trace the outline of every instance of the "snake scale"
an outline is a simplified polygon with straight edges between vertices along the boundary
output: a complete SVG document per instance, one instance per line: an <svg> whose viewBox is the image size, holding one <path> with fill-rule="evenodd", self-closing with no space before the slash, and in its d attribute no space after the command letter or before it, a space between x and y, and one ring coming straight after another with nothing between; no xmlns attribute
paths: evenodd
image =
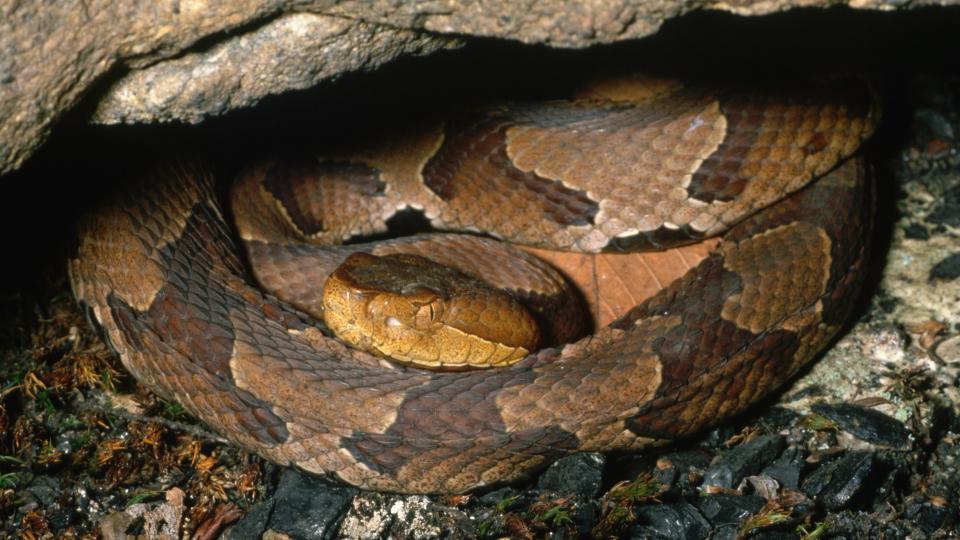
<svg viewBox="0 0 960 540"><path fill-rule="evenodd" d="M240 198L235 214L263 193L274 198L274 212L255 218L268 232L235 231L215 190L215 180L200 167L180 164L152 168L82 218L69 272L76 297L98 323L127 370L162 396L179 401L190 413L233 442L271 460L369 489L413 493L453 493L517 479L572 451L638 450L694 433L738 413L779 387L828 344L848 315L865 271L872 196L867 167L853 155L878 122L877 100L865 84L847 81L750 88L635 78L592 86L572 101L498 106L465 114L364 149L295 166L254 163L242 175L260 195ZM293 289L316 289L285 272L289 260L313 256L314 249L273 235L286 228L314 238L376 232L390 215L404 208L420 208L437 228L462 228L533 245L590 252L647 249L722 235L716 249L686 274L606 327L574 343L538 350L509 368L437 373L398 365L342 345L296 306L256 287L241 250L280 257L274 267L255 272L262 282L273 275ZM296 170L336 177L368 197L362 202L335 190L305 196L336 199L335 208L373 204L373 216L334 229L291 197L302 189Z"/></svg>

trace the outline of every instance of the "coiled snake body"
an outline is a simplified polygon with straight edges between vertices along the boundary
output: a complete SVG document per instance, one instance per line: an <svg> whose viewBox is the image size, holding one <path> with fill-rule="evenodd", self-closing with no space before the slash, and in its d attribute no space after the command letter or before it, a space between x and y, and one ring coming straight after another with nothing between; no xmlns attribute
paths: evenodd
<svg viewBox="0 0 960 540"><path fill-rule="evenodd" d="M402 492L457 492L516 479L572 451L635 450L684 436L736 414L783 384L829 342L845 320L864 273L871 190L862 162L849 157L874 128L878 114L871 93L858 84L829 83L753 91L638 80L599 87L576 101L534 106L500 107L465 116L411 137L412 143L364 153L366 162L342 156L312 164L314 171L353 169L380 205L375 224L406 205L422 208L435 225L485 230L498 237L558 248L597 251L642 248L724 234L716 250L684 276L593 335L567 345L537 351L511 367L483 371L435 372L396 366L327 337L301 311L253 286L209 176L194 167L157 168L85 217L69 272L77 299L88 308L132 375L235 442L273 461L332 476L364 488ZM310 250L267 235L240 233L248 248L295 258ZM291 222L323 233L324 225L298 214L287 190L271 188ZM403 181L422 189L417 201L397 202ZM270 166L254 165L246 175L269 183Z"/></svg>

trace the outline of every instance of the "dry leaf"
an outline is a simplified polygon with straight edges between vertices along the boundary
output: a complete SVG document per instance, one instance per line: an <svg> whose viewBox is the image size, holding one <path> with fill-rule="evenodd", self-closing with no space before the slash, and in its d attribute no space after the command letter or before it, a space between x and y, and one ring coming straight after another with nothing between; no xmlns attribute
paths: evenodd
<svg viewBox="0 0 960 540"><path fill-rule="evenodd" d="M585 254L553 251L531 248L525 248L563 272L572 283L579 288L587 302L591 314L599 327L605 326L644 300L654 295L696 265L714 249L719 240L711 239L706 241L661 252Z"/></svg>
<svg viewBox="0 0 960 540"><path fill-rule="evenodd" d="M935 342L938 335L947 327L944 323L933 320L927 320L920 322L906 323L905 328L909 333L918 334L920 346L925 349L929 349Z"/></svg>

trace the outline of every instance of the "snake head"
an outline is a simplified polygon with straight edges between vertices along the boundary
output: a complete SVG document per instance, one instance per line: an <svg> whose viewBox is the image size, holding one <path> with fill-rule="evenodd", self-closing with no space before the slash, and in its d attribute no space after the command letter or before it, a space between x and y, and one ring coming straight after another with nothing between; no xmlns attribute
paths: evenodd
<svg viewBox="0 0 960 540"><path fill-rule="evenodd" d="M531 313L512 296L479 280L420 256L402 254L382 256L359 253L350 256L329 278L324 289L324 313L327 324L336 335L353 346L401 362L434 369L460 369L506 365L520 359L535 348L539 340L539 330Z"/></svg>

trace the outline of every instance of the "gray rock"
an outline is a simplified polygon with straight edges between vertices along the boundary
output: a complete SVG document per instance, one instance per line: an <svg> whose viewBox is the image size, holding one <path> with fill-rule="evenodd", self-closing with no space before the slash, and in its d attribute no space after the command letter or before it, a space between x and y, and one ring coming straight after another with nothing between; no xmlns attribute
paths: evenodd
<svg viewBox="0 0 960 540"><path fill-rule="evenodd" d="M280 533L292 538L317 539L333 538L337 531L346 509L359 491L355 488L330 483L320 478L303 473L294 469L286 469L274 494L270 499L259 504L253 508L238 522L231 528L229 537L234 539L249 538L258 538L268 531Z"/></svg>
<svg viewBox="0 0 960 540"><path fill-rule="evenodd" d="M127 532L132 526L140 529L143 538L177 538L183 520L185 492L174 486L165 493L165 501L161 502L132 504L121 511L112 512L99 521L99 535L106 540L121 540L129 537Z"/></svg>
<svg viewBox="0 0 960 540"><path fill-rule="evenodd" d="M659 466L653 471L655 476L660 483L667 486L669 491L675 494L692 494L697 487L703 472L710 464L710 454L704 450L689 450L687 451L673 452L663 455L658 462Z"/></svg>
<svg viewBox="0 0 960 540"><path fill-rule="evenodd" d="M703 484L728 488L736 487L744 477L755 474L777 457L784 445L784 438L778 435L764 435L736 447L729 452L719 457L704 473Z"/></svg>
<svg viewBox="0 0 960 540"><path fill-rule="evenodd" d="M605 461L605 455L597 453L579 453L561 459L553 463L539 479L538 487L545 490L549 490L566 495L582 495L586 497L594 497L598 495L602 486L602 478Z"/></svg>
<svg viewBox="0 0 960 540"><path fill-rule="evenodd" d="M455 36L488 36L563 47L582 47L647 36L657 31L665 21L703 6L679 0L585 2L550 0L533 4L506 2L486 3L458 0L443 3L376 0L331 1L239 0L232 2L145 2L133 0L91 0L80 2L25 1L0 4L0 174L15 170L48 138L56 122L96 88L108 88L106 95L90 95L91 103L101 102L94 117L101 122L157 121L175 119L194 121L257 102L263 96L306 86L346 71L371 68L404 53L423 53L452 44ZM718 3L710 6L743 15L767 14L797 6L834 5L835 1L774 0L765 2ZM888 10L896 5L886 0L857 0L855 7ZM942 4L944 0L919 0L908 4ZM104 85L112 77L118 77L114 85Z"/></svg>
<svg viewBox="0 0 960 540"><path fill-rule="evenodd" d="M873 455L869 453L857 452L851 452L838 459L822 465L811 474L802 484L803 491L810 497L823 505L826 509L835 511L847 507L864 486L873 469Z"/></svg>
<svg viewBox="0 0 960 540"><path fill-rule="evenodd" d="M51 506L57 503L56 498L61 489L60 481L56 478L49 476L35 476L26 487L26 491L33 495L43 506Z"/></svg>
<svg viewBox="0 0 960 540"><path fill-rule="evenodd" d="M906 238L910 239L921 240L926 240L930 238L930 234L928 230L923 226L919 224L910 224L904 228L904 233Z"/></svg>
<svg viewBox="0 0 960 540"><path fill-rule="evenodd" d="M191 53L132 73L112 86L98 106L91 121L105 124L172 121L196 122L238 108L253 105L266 96L294 89L304 89L339 73L375 68L388 60L407 54L425 54L456 45L458 40L432 36L411 31L373 25L358 21L306 13L294 13L279 18L246 34L240 35L201 52Z"/></svg>
<svg viewBox="0 0 960 540"><path fill-rule="evenodd" d="M240 520L234 524L225 532L224 537L227 540L241 540L251 538L261 538L268 528L268 524L274 507L275 499L272 498L267 501L262 502L250 508Z"/></svg>
<svg viewBox="0 0 960 540"><path fill-rule="evenodd" d="M344 518L337 536L339 538L362 539L397 538L455 538L468 536L472 526L469 519L461 511L438 504L425 495L392 495L368 492L363 492L354 499Z"/></svg>
<svg viewBox="0 0 960 540"><path fill-rule="evenodd" d="M91 86L112 70L124 66L133 70L177 54L206 36L232 30L250 21L276 14L282 5L280 1L244 1L204 4L163 3L104 0L85 2L5 2L0 12L0 84L0 173L16 169L49 134L54 122L78 103Z"/></svg>
<svg viewBox="0 0 960 540"><path fill-rule="evenodd" d="M701 498L697 503L702 514L716 527L732 524L738 524L749 515L759 512L767 502L763 498L755 495L740 496L724 494L710 494Z"/></svg>
<svg viewBox="0 0 960 540"><path fill-rule="evenodd" d="M714 528L709 537L710 540L737 540L739 532L739 527L734 525L726 525L724 526Z"/></svg>
<svg viewBox="0 0 960 540"><path fill-rule="evenodd" d="M789 489L797 489L799 485L799 479L804 465L803 454L799 448L794 447L790 447L778 458L762 470L762 474L770 477L774 479L779 483L781 487Z"/></svg>
<svg viewBox="0 0 960 540"><path fill-rule="evenodd" d="M835 422L842 429L862 440L875 444L879 444L896 448L902 448L910 446L910 431L900 422L878 411L845 403L833 404L818 403L812 406L813 411Z"/></svg>
<svg viewBox="0 0 960 540"><path fill-rule="evenodd" d="M906 516L912 520L926 533L931 534L937 531L957 531L957 525L960 520L960 513L957 509L945 504L933 504L929 502L916 503L908 507L906 511Z"/></svg>
<svg viewBox="0 0 960 540"><path fill-rule="evenodd" d="M670 504L643 505L635 510L638 517L638 525L631 530L631 538L672 539L699 539L706 538L711 529L710 524L696 508L685 502Z"/></svg>
<svg viewBox="0 0 960 540"><path fill-rule="evenodd" d="M951 280L960 277L960 253L955 253L943 259L934 266L930 272L930 280Z"/></svg>
<svg viewBox="0 0 960 540"><path fill-rule="evenodd" d="M943 363L952 364L960 364L960 335L953 335L942 339L937 342L932 349L938 360Z"/></svg>

